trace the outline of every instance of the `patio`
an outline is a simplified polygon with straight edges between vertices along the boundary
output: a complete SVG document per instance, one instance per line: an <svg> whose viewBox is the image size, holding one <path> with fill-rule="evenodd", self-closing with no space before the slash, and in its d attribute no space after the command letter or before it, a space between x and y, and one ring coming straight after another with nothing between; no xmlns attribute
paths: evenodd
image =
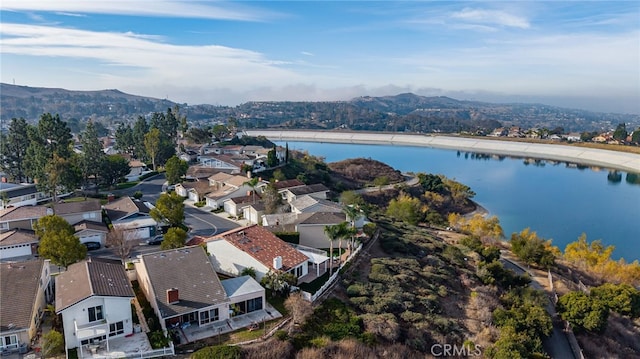
<svg viewBox="0 0 640 359"><path fill-rule="evenodd" d="M107 351L106 342L103 341L99 343L83 345L78 349L78 358L92 358L96 359L101 358L120 358L134 356L142 357L142 354L154 351L149 342L146 333L140 332L128 336L109 339L109 348ZM173 354L173 348L168 349L167 355ZM143 357L152 357L146 355ZM158 351L162 352L162 348ZM154 356L162 356L160 354Z"/></svg>
<svg viewBox="0 0 640 359"><path fill-rule="evenodd" d="M266 308L238 316L232 317L224 321L217 322L211 325L201 327L195 326L191 326L184 328L179 327L174 329L174 333L179 334L181 344L185 344L196 341L246 328L252 325L260 324L265 321L269 321L275 319L283 317L277 310L267 303Z"/></svg>

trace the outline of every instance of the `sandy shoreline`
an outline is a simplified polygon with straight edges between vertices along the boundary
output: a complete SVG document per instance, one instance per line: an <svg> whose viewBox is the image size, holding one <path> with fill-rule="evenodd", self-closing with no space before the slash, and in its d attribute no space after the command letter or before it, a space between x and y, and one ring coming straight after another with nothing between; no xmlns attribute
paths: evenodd
<svg viewBox="0 0 640 359"><path fill-rule="evenodd" d="M578 164L598 166L636 173L640 173L640 155L629 153L598 149L549 144L498 141L500 140L467 138L450 136L391 133L350 132L310 131L276 130L248 130L244 133L253 136L264 136L273 141L290 141L365 144L417 146L467 151L490 154L514 156L518 157L573 162Z"/></svg>

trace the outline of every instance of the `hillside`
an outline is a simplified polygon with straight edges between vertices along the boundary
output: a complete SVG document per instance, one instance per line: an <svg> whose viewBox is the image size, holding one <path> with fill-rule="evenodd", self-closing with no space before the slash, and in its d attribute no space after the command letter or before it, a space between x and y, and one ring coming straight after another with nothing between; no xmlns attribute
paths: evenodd
<svg viewBox="0 0 640 359"><path fill-rule="evenodd" d="M471 101L462 101L447 97L428 97L405 93L400 95L376 97L364 96L345 101L311 102L269 101L244 103L235 107L227 106L180 104L181 111L195 125L210 125L217 122L225 122L230 118L237 118L242 128L345 129L375 131L419 132L458 132L462 131L485 133L500 126L543 127L550 129L562 127L565 132L609 130L624 122L632 129L640 125L640 115L601 113L575 109L568 109L538 104L499 104ZM92 118L108 123L116 121L131 120L151 112L163 112L177 104L171 101L127 94L116 90L86 91L73 91L62 89L18 86L3 83L0 88L1 118L5 122L14 117L23 117L34 122L44 112L58 113L64 119L76 118L82 120Z"/></svg>

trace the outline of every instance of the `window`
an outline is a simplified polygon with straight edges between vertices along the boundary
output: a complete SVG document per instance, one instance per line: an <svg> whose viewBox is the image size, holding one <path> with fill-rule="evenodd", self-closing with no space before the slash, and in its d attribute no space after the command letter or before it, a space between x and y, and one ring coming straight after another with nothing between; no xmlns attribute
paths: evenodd
<svg viewBox="0 0 640 359"><path fill-rule="evenodd" d="M218 308L213 309L201 312L200 313L200 325L201 325L213 322L219 320L219 316Z"/></svg>
<svg viewBox="0 0 640 359"><path fill-rule="evenodd" d="M247 312L251 312L256 311L262 309L262 298L260 297L252 299L251 299L247 301Z"/></svg>
<svg viewBox="0 0 640 359"><path fill-rule="evenodd" d="M124 332L124 324L121 320L120 322L110 324L109 327L109 336L113 336L123 334Z"/></svg>
<svg viewBox="0 0 640 359"><path fill-rule="evenodd" d="M98 306L94 307L88 308L88 314L89 322L92 322L105 319L104 318L104 316L102 306Z"/></svg>
<svg viewBox="0 0 640 359"><path fill-rule="evenodd" d="M17 335L10 335L2 337L2 342L0 343L0 347L8 349L13 349L18 348L18 342Z"/></svg>

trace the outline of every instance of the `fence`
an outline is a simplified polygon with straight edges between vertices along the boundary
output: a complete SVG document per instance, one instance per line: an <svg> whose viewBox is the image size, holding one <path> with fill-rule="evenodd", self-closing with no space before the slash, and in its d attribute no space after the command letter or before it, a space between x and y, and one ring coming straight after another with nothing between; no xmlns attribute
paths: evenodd
<svg viewBox="0 0 640 359"><path fill-rule="evenodd" d="M577 340L571 328L571 326L566 320L562 320L564 327L564 332L566 336L574 356L574 358L579 359L584 359L584 356ZM548 272L548 278L550 287L553 294L552 298L554 306L557 304L559 298L554 288L553 279L550 270ZM579 286L581 290L588 293L588 290L584 284L579 280Z"/></svg>
<svg viewBox="0 0 640 359"><path fill-rule="evenodd" d="M153 358L167 356L175 356L175 350L172 342L169 342L169 346L164 348L141 352L131 353L116 352L108 353L105 355L100 355L92 354L90 358L97 359L101 359L124 358L132 359L139 358Z"/></svg>
<svg viewBox="0 0 640 359"><path fill-rule="evenodd" d="M362 242L349 256L340 266L327 281L326 283L313 294L303 291L301 292L304 299L308 301L313 302L317 300L324 292L334 284L338 277L341 269L346 265L352 261L361 250L363 246Z"/></svg>

